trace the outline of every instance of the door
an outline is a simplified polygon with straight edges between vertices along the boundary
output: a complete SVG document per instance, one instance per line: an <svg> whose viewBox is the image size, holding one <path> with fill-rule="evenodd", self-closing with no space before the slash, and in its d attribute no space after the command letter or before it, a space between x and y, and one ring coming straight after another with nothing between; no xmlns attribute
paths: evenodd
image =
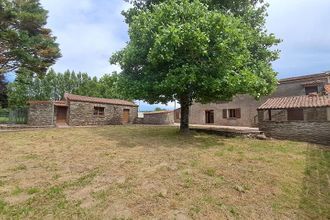
<svg viewBox="0 0 330 220"><path fill-rule="evenodd" d="M67 111L67 107L57 107L57 111L56 120L57 123L66 123Z"/></svg>
<svg viewBox="0 0 330 220"><path fill-rule="evenodd" d="M209 111L205 111L205 123L208 124L214 124L214 111L212 110L207 110Z"/></svg>
<svg viewBox="0 0 330 220"><path fill-rule="evenodd" d="M129 109L124 109L123 112L123 121L121 122L125 123L129 123L129 119L130 111Z"/></svg>

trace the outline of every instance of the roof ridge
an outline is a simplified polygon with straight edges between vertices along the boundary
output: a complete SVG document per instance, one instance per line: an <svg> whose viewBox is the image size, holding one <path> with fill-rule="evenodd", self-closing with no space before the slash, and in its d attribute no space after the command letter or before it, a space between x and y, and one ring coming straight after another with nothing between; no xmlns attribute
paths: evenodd
<svg viewBox="0 0 330 220"><path fill-rule="evenodd" d="M126 100L118 99L103 98L87 96L77 95L75 94L65 93L64 98L68 100L86 102L91 102L98 103L111 104L122 105L137 106L134 102Z"/></svg>

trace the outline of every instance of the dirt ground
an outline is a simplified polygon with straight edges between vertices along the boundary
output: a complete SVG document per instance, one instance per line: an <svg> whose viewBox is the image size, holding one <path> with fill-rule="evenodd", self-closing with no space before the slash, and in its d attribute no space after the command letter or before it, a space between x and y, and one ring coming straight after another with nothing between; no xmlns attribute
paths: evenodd
<svg viewBox="0 0 330 220"><path fill-rule="evenodd" d="M311 219L330 219L330 150L320 146L305 143L270 140L258 140L243 138L227 138L200 133L193 133L189 136L180 136L177 129L173 127L141 126L106 126L108 127L90 128L47 129L44 130L0 133L0 218L54 219Z"/></svg>

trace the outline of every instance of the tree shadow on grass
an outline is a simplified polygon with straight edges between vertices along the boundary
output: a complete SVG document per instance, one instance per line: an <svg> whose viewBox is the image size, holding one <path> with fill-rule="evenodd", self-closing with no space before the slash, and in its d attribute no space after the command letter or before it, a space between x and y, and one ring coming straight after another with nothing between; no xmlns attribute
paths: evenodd
<svg viewBox="0 0 330 220"><path fill-rule="evenodd" d="M179 148L195 147L203 149L222 146L224 145L223 138L215 135L208 135L204 133L200 133L195 131L191 131L189 135L183 135L179 133L179 129L172 127L146 127L142 129L141 128L137 129L133 127L132 128L128 128L121 133L118 131L115 133L108 133L107 131L100 133L105 138L117 141L117 147L124 147L128 148L140 146L147 147L181 147Z"/></svg>
<svg viewBox="0 0 330 220"><path fill-rule="evenodd" d="M299 207L301 211L302 218L313 219L330 219L330 147L317 147L310 145L307 150L306 155L306 161L305 174L303 182L303 189L300 203Z"/></svg>

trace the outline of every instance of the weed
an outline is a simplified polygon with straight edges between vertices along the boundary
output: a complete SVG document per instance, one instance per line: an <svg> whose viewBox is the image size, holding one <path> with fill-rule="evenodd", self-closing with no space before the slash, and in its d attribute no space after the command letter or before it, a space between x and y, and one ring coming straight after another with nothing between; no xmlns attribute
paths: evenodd
<svg viewBox="0 0 330 220"><path fill-rule="evenodd" d="M22 189L18 186L16 186L14 190L13 190L11 194L13 195L17 195L21 194L24 190Z"/></svg>
<svg viewBox="0 0 330 220"><path fill-rule="evenodd" d="M29 188L27 191L27 193L31 195L39 192L40 190L37 188Z"/></svg>
<svg viewBox="0 0 330 220"><path fill-rule="evenodd" d="M20 164L14 168L13 171L18 171L27 170L27 169L26 165L22 164Z"/></svg>
<svg viewBox="0 0 330 220"><path fill-rule="evenodd" d="M204 174L209 175L207 176L214 177L216 174L216 169L214 168L208 168L204 170Z"/></svg>

